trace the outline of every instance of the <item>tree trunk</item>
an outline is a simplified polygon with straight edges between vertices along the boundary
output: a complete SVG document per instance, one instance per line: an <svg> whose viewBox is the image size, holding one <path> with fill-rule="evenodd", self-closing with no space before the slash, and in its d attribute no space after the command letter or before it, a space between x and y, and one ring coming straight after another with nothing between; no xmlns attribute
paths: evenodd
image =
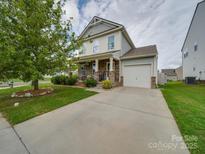
<svg viewBox="0 0 205 154"><path fill-rule="evenodd" d="M34 89L34 90L38 90L39 88L38 80L33 80L35 81L32 81Z"/></svg>

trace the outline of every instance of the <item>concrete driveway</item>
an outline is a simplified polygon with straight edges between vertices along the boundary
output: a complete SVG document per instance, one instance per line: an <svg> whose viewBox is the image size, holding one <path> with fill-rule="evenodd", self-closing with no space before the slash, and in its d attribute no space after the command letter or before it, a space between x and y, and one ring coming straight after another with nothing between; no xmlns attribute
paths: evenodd
<svg viewBox="0 0 205 154"><path fill-rule="evenodd" d="M129 154L166 153L173 153L177 154L190 153L186 150L183 149L186 148L176 124L166 104L160 91L158 90L131 88L121 88L116 88L111 91L106 91L99 94L64 107L38 117L37 117L15 126L15 129L31 154Z"/></svg>

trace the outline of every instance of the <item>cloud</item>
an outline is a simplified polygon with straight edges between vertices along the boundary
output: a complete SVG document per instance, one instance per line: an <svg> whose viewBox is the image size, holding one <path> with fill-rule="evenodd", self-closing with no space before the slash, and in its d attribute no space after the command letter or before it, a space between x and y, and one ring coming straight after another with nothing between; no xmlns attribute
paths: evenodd
<svg viewBox="0 0 205 154"><path fill-rule="evenodd" d="M197 3L201 0L160 0L119 0L92 0L84 1L80 0L85 4L78 8L78 0L70 0L67 4L69 15L74 17L73 23L75 32L79 34L91 19L95 15L123 24L125 26L133 41L137 47L152 44L157 44L159 55L158 60L159 68L172 68L181 65L181 51L180 51L192 17Z"/></svg>

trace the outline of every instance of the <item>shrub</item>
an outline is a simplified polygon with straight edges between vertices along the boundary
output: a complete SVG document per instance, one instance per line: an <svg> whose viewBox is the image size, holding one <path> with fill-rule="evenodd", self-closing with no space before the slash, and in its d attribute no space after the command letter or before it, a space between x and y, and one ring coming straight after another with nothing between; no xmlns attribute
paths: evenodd
<svg viewBox="0 0 205 154"><path fill-rule="evenodd" d="M56 76L55 76L51 78L51 82L54 84L67 85L74 85L77 81L77 77L78 76L74 75L70 77L63 75L58 75Z"/></svg>
<svg viewBox="0 0 205 154"><path fill-rule="evenodd" d="M97 81L92 77L88 77L84 82L87 88L88 87L95 87L97 85Z"/></svg>
<svg viewBox="0 0 205 154"><path fill-rule="evenodd" d="M104 80L102 83L102 87L105 89L111 89L112 87L112 82L109 80Z"/></svg>
<svg viewBox="0 0 205 154"><path fill-rule="evenodd" d="M51 82L54 84L65 84L65 80L66 76L62 75L58 75L56 76L55 76L51 78Z"/></svg>
<svg viewBox="0 0 205 154"><path fill-rule="evenodd" d="M72 75L71 77L67 77L65 83L66 81L66 85L75 85L77 81L78 78L77 75Z"/></svg>

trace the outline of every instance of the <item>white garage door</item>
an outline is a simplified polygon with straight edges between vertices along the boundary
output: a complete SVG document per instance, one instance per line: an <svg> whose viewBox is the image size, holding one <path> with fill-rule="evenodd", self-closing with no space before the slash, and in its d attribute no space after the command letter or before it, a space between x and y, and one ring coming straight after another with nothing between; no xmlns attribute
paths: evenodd
<svg viewBox="0 0 205 154"><path fill-rule="evenodd" d="M126 65L128 66L124 66L123 69L124 82L124 86L133 87L152 88L151 87L151 65Z"/></svg>

